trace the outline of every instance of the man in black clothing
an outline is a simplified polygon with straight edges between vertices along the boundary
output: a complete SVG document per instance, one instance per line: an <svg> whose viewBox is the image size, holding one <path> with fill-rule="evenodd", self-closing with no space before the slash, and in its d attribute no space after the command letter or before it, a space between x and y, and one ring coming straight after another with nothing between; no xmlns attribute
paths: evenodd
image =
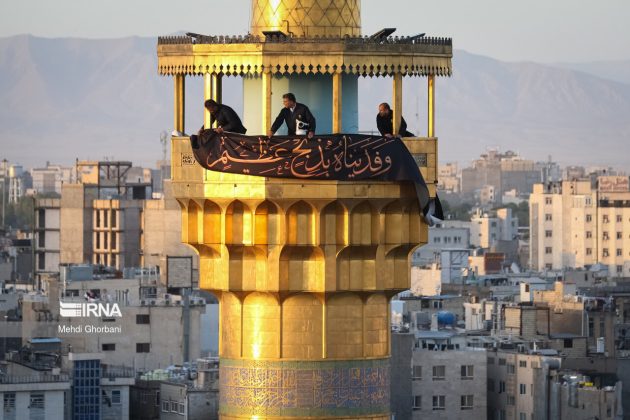
<svg viewBox="0 0 630 420"><path fill-rule="evenodd" d="M379 131L382 136L387 137L392 137L393 133L393 113L388 103L381 103L379 106L379 111L376 118L377 126ZM401 115L401 120L399 132L398 134L402 137L414 137L413 133L407 131L407 125L405 120Z"/></svg>
<svg viewBox="0 0 630 420"><path fill-rule="evenodd" d="M300 135L307 134L308 138L313 138L316 127L316 121L308 107L305 104L297 103L294 93L287 93L283 95L283 101L284 107L279 114L272 125L271 129L268 133L268 137L272 137L276 131L280 128L283 123L286 123L288 130L288 135Z"/></svg>
<svg viewBox="0 0 630 420"><path fill-rule="evenodd" d="M247 130L243 125L237 113L230 107L226 105L220 104L211 99L204 102L206 109L211 113L211 125L216 121L218 127L214 129L217 133L221 133L224 131L241 134L245 134Z"/></svg>

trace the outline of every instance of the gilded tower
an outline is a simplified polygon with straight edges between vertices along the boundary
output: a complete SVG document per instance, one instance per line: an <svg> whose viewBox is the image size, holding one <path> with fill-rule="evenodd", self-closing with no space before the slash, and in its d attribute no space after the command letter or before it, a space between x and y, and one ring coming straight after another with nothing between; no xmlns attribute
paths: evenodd
<svg viewBox="0 0 630 420"><path fill-rule="evenodd" d="M195 161L188 136L172 137L172 189L182 209L182 241L197 249L200 259L200 287L216 295L220 303L220 415L222 419L289 419L308 418L389 419L390 297L409 288L409 254L427 241L427 229L413 186L406 183L365 181L310 181L229 174L205 170ZM358 77L371 76L392 78L391 100L396 128L401 120L403 76L426 76L428 136L404 139L421 169L431 195L435 195L437 156L434 105L435 76L450 76L452 51L450 38L361 36L360 0L252 0L252 25L250 34L236 37L199 35L159 38L158 45L158 72L174 77L174 128L184 134L185 76L203 76L205 96L221 101L223 76L242 77L244 86L244 119L249 134L266 133L286 91L293 91L313 109L318 121L318 132L357 132ZM194 104L202 115L203 104Z"/></svg>

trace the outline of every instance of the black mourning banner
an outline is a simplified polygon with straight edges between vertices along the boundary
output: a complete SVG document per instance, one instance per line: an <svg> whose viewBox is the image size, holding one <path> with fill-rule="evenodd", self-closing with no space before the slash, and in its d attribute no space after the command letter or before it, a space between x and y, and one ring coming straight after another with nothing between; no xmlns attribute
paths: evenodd
<svg viewBox="0 0 630 420"><path fill-rule="evenodd" d="M212 130L203 130L200 134L191 136L191 143L196 160L207 170L257 176L298 179L352 181L372 179L378 181L406 181L414 183L420 205L430 225L434 222L433 218L443 219L442 209L439 200L431 198L424 180L414 159L400 138L396 137L388 138L354 134L336 134L317 136L312 138L288 136L249 136L226 132L219 134Z"/></svg>

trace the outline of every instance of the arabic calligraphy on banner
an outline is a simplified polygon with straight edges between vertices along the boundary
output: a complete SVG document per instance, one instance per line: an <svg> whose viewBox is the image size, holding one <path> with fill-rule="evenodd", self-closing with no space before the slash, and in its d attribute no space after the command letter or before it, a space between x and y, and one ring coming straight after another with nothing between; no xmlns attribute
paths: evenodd
<svg viewBox="0 0 630 420"><path fill-rule="evenodd" d="M190 136L195 159L207 170L258 176L320 180L355 181L369 179L381 181L408 181L414 183L420 204L422 209L427 209L431 200L425 183L414 159L400 138L392 138L344 134L317 136L311 139L304 137L275 136L270 138L265 136L249 136L226 132L218 134L212 130L203 130L199 136Z"/></svg>

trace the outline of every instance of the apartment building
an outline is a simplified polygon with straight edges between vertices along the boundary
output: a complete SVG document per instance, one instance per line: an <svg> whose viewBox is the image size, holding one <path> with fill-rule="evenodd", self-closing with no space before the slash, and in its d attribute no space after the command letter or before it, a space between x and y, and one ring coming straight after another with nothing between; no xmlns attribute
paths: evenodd
<svg viewBox="0 0 630 420"><path fill-rule="evenodd" d="M530 197L530 263L533 268L539 270L560 270L564 268L583 267L599 263L608 267L609 274L613 277L630 277L630 184L628 176L599 176L596 180L584 179L545 184L535 184L533 193Z"/></svg>

